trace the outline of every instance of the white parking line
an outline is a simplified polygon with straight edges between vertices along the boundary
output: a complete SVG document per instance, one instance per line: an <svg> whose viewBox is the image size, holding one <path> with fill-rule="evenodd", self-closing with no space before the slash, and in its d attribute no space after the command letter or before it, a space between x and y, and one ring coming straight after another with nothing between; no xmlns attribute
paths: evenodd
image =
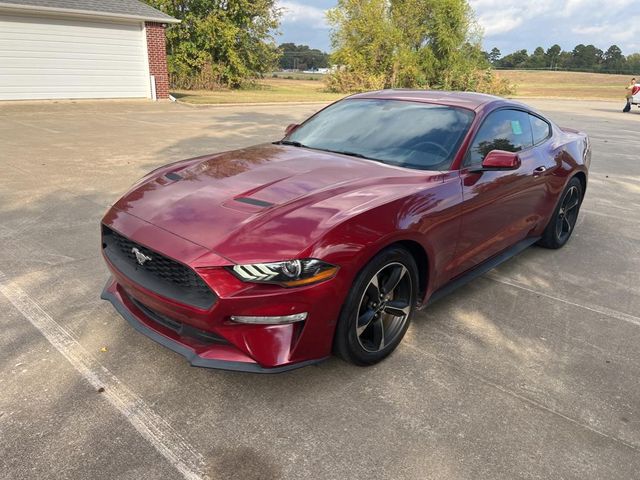
<svg viewBox="0 0 640 480"><path fill-rule="evenodd" d="M0 291L9 301L71 364L96 390L104 389L103 395L115 408L119 410L134 428L188 480L205 480L209 478L205 472L205 463L202 456L159 415L80 345L64 327L59 324L24 291L9 280L4 273L0 270Z"/></svg>
<svg viewBox="0 0 640 480"><path fill-rule="evenodd" d="M18 124L29 128L43 130L50 133L59 134L63 132L38 125L34 125L23 121L14 120L14 122Z"/></svg>

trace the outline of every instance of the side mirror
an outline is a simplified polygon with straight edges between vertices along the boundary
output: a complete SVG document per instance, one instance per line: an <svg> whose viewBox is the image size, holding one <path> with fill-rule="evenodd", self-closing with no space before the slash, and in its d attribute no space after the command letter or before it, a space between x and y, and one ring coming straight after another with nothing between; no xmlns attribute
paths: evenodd
<svg viewBox="0 0 640 480"><path fill-rule="evenodd" d="M521 166L521 161L517 153L498 150L493 150L487 154L483 161L480 169L474 171L507 170L515 170Z"/></svg>
<svg viewBox="0 0 640 480"><path fill-rule="evenodd" d="M286 127L285 132L285 136L288 136L296 130L300 125L298 124L290 124Z"/></svg>

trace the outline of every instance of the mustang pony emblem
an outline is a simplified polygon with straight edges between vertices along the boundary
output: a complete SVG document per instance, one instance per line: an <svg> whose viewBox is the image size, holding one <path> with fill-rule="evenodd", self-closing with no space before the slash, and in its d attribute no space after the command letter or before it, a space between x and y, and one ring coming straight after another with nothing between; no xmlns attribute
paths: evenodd
<svg viewBox="0 0 640 480"><path fill-rule="evenodd" d="M131 251L135 254L136 258L138 264L142 266L143 265L147 262L152 260L152 258L148 256L141 252L138 248L134 247Z"/></svg>

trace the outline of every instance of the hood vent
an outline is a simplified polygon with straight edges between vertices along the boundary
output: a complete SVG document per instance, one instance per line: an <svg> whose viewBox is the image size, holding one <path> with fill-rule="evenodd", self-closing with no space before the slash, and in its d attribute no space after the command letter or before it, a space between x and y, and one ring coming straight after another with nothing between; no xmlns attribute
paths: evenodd
<svg viewBox="0 0 640 480"><path fill-rule="evenodd" d="M234 199L235 201L248 204L251 205L266 208L273 206L274 204L272 203L256 199L247 197L239 197Z"/></svg>

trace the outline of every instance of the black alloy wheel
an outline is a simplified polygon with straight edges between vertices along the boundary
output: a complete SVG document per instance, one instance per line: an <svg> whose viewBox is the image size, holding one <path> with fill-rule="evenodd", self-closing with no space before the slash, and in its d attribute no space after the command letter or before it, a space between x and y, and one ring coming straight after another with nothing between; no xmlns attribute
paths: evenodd
<svg viewBox="0 0 640 480"><path fill-rule="evenodd" d="M386 265L373 275L362 296L359 304L357 321L355 325L357 338L361 347L368 352L374 353L380 351L402 331L411 311L412 289L411 278L407 269L402 263L394 262Z"/></svg>
<svg viewBox="0 0 640 480"><path fill-rule="evenodd" d="M542 238L538 241L538 245L552 249L558 249L565 245L574 231L583 197L583 191L582 184L579 179L574 177L570 180L562 194L560 201L543 233Z"/></svg>
<svg viewBox="0 0 640 480"><path fill-rule="evenodd" d="M378 362L391 353L401 341L409 325L416 303L418 292L418 270L414 259L408 251L399 247L391 247L378 254L358 275L343 307L336 331L334 349L339 356L346 360L359 365L370 365Z"/></svg>
<svg viewBox="0 0 640 480"><path fill-rule="evenodd" d="M556 219L555 232L558 242L563 244L566 243L574 228L577 220L580 202L580 194L578 189L575 185L571 185L565 193Z"/></svg>

